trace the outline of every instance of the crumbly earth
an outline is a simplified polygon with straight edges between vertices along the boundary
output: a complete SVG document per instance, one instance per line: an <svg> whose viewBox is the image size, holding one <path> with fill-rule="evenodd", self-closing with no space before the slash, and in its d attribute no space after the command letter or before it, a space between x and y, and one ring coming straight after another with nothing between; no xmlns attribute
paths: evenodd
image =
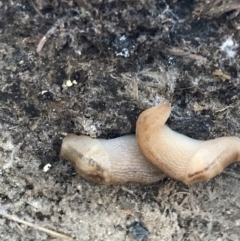
<svg viewBox="0 0 240 241"><path fill-rule="evenodd" d="M121 186L101 186L86 181L77 175L71 165L58 156L62 139L67 133L85 134L93 137L112 138L134 132L136 120L141 111L160 102L171 101L173 108L169 123L171 128L194 138L207 139L228 135L240 136L240 79L239 50L240 28L239 1L171 0L143 0L139 1L91 0L15 0L0 0L0 180L0 240L61 240L51 236L44 232L26 226L2 216L7 213L34 224L71 236L76 240L87 241L126 240L130 241L141 240L157 241L162 240L227 240L235 241L240 240L240 193L239 164L234 164L227 168L224 173L210 181L190 186L168 179L150 186L131 185ZM141 226L143 235L138 235L133 231L136 223ZM46 43L36 51L38 44L46 33ZM43 168L48 163L53 167L45 173Z"/></svg>

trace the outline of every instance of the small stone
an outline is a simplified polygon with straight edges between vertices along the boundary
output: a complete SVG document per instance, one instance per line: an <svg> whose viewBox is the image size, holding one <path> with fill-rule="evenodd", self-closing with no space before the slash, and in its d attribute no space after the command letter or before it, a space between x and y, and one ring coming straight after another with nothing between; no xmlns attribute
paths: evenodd
<svg viewBox="0 0 240 241"><path fill-rule="evenodd" d="M71 87L73 84L71 80L67 80L66 82L66 86L69 87Z"/></svg>
<svg viewBox="0 0 240 241"><path fill-rule="evenodd" d="M43 171L46 172L48 172L50 170L51 166L51 164L47 163L49 164L47 164L43 167Z"/></svg>
<svg viewBox="0 0 240 241"><path fill-rule="evenodd" d="M135 222L131 224L129 228L129 231L137 241L142 241L146 239L149 234L149 231L139 222Z"/></svg>

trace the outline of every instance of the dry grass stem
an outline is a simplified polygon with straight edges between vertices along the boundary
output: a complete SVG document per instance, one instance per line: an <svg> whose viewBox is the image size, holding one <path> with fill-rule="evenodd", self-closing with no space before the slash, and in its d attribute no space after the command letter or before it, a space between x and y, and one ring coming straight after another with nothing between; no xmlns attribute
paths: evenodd
<svg viewBox="0 0 240 241"><path fill-rule="evenodd" d="M2 207L0 210L0 215L1 215L6 218L10 220L12 220L25 225L33 228L37 230L42 231L46 233L51 236L59 238L65 241L73 241L74 239L72 237L56 232L43 227L37 225L23 220L15 216L8 214Z"/></svg>

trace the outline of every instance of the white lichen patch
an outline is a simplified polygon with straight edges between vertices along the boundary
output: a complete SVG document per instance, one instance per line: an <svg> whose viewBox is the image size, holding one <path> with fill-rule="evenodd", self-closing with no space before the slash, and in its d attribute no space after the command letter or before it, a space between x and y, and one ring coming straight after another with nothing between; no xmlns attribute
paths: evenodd
<svg viewBox="0 0 240 241"><path fill-rule="evenodd" d="M4 149L6 151L12 151L14 148L14 146L11 139L6 139L8 140L0 140L0 148Z"/></svg>
<svg viewBox="0 0 240 241"><path fill-rule="evenodd" d="M238 43L234 42L231 36L225 40L220 47L220 50L226 54L228 58L233 58L235 57L237 52L236 50L238 47L239 46Z"/></svg>
<svg viewBox="0 0 240 241"><path fill-rule="evenodd" d="M12 167L14 161L18 161L19 159L16 155L21 145L21 143L17 144L19 145L14 145L11 138L10 137L9 139L10 135L8 132L3 132L2 134L3 138L1 139L0 140L0 148L4 150L1 154L0 152L0 160L4 161L4 163L1 163L2 167L3 171L4 170L8 169ZM9 157L6 157L7 156Z"/></svg>
<svg viewBox="0 0 240 241"><path fill-rule="evenodd" d="M96 137L97 129L95 125L93 124L93 120L84 120L82 123L82 125L84 129L84 130L87 134L88 132L91 137Z"/></svg>

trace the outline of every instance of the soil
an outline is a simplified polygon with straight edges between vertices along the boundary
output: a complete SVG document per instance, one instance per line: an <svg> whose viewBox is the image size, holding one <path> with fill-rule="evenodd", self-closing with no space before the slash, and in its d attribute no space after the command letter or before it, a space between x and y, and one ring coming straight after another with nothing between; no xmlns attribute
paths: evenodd
<svg viewBox="0 0 240 241"><path fill-rule="evenodd" d="M188 186L167 178L156 184L147 186L137 185L107 186L91 183L78 176L71 165L58 156L63 137L68 133L84 134L92 137L111 138L134 132L137 117L144 110L161 102L172 102L172 113L168 123L171 128L193 138L208 139L229 135L240 136L240 77L239 52L240 26L239 1L175 0L158 0L124 1L104 0L98 1L72 0L0 0L0 164L0 202L0 240L61 240L35 228L42 227L70 236L78 241L107 240L149 241L170 240L227 240L235 241L240 240L240 193L239 164L233 164L220 175L210 181ZM13 216L32 223L34 227L27 226L13 220ZM51 164L51 169L45 172L46 164Z"/></svg>

